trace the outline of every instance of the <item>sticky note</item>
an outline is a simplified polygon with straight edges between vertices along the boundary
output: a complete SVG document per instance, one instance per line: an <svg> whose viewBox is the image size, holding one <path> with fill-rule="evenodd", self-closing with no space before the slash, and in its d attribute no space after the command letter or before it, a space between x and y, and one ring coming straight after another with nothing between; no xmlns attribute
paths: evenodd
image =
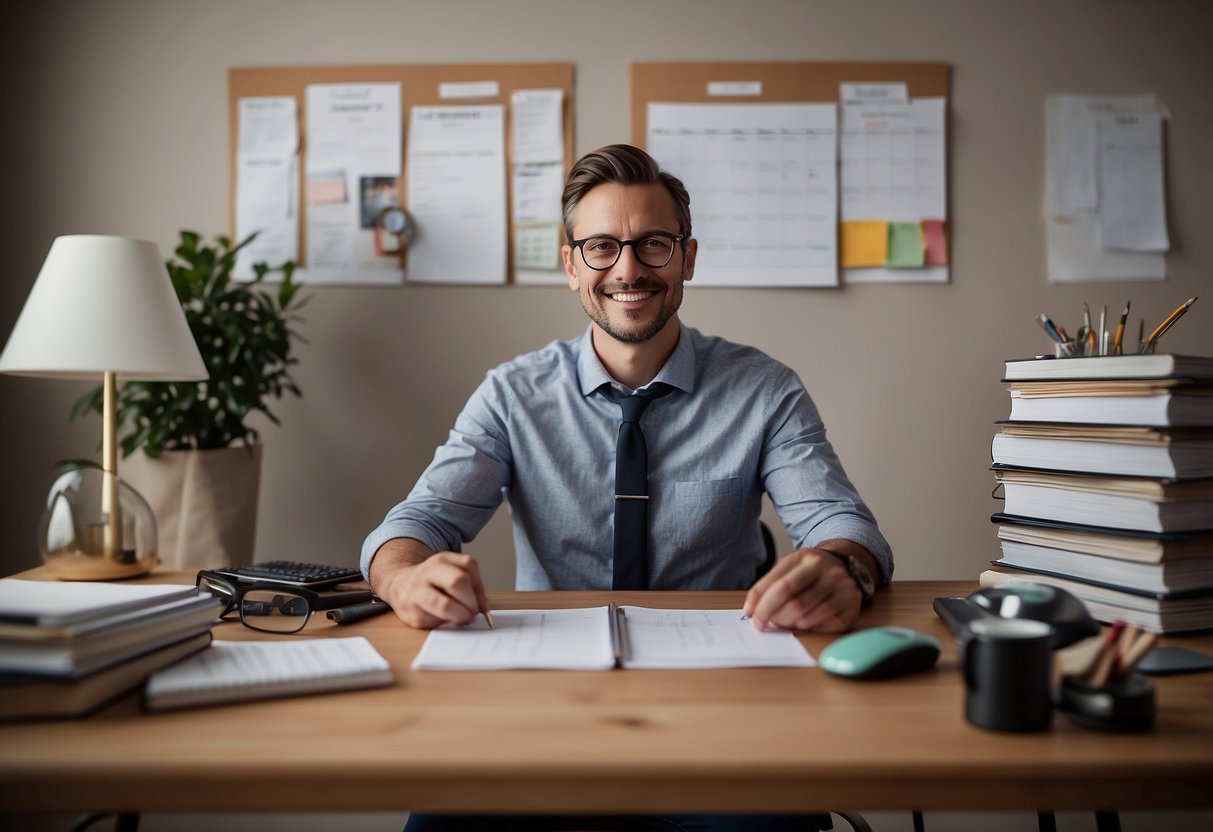
<svg viewBox="0 0 1213 832"><path fill-rule="evenodd" d="M346 185L344 172L309 173L307 185L307 195L308 203L314 205L338 203L343 203L347 201Z"/></svg>
<svg viewBox="0 0 1213 832"><path fill-rule="evenodd" d="M893 268L921 268L924 264L924 235L919 222L894 222L889 224L889 238L887 266Z"/></svg>
<svg viewBox="0 0 1213 832"><path fill-rule="evenodd" d="M845 268L884 266L888 257L889 239L888 222L881 220L866 220L862 221L845 221L841 223L841 265Z"/></svg>
<svg viewBox="0 0 1213 832"><path fill-rule="evenodd" d="M923 236L925 243L925 265L948 265L948 253L946 225L945 220L923 220L921 224Z"/></svg>

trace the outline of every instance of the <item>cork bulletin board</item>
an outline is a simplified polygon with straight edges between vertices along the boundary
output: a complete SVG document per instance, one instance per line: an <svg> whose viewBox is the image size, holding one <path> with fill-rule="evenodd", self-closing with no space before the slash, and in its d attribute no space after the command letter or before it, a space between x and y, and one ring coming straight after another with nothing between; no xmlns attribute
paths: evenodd
<svg viewBox="0 0 1213 832"><path fill-rule="evenodd" d="M564 172L571 168L573 147L572 119L573 67L572 63L549 63L527 64L502 64L297 66L289 67L233 68L228 72L230 224L234 235L236 226L237 162L240 98L289 95L295 98L300 116L300 136L299 193L305 193L308 141L303 117L307 86L314 84L354 84L399 83L401 88L405 156L407 160L407 132L412 106L449 106L461 104L501 104L505 113L507 137L509 133L512 94L517 90L560 89L563 93ZM512 200L509 192L512 148L506 140L508 238L506 282L514 282L514 224ZM454 99L442 95L442 85L486 85L495 85L495 94ZM298 265L306 271L307 238L306 207L301 200L298 222L299 256ZM407 165L402 164L402 174L397 184L400 195L407 193ZM407 267L407 250L400 255L402 267Z"/></svg>
<svg viewBox="0 0 1213 832"><path fill-rule="evenodd" d="M787 285L836 285L843 282L948 282L950 246L947 211L947 162L946 143L950 66L940 63L842 62L666 62L632 64L631 78L632 142L646 148L650 139L650 105L662 105L660 111L669 114L673 107L704 105L734 105L699 109L725 113L713 122L717 136L733 130L736 142L745 142L744 134L752 134L756 127L729 121L729 111L744 122L747 105L839 104L841 84L904 85L911 106L932 106L933 167L932 210L929 215L870 217L883 222L847 222L841 210L837 229L824 222L817 227L819 250L835 254L822 253L816 276L792 276L791 254L786 265L776 265L766 278L744 276L739 261L723 271L716 285L780 286ZM852 233L859 229L868 232L874 224L880 231L887 259L862 264L856 261ZM916 236L918 263L892 258L907 228ZM921 143L926 135L916 121L913 131L901 134ZM701 173L698 191L707 183L710 192L722 176L714 174L706 180ZM667 120L656 125L664 142L673 137ZM830 163L823 147L815 162L822 173ZM830 122L839 144L845 136L837 122ZM841 145L836 143L832 159L838 173ZM696 135L698 128L691 125L673 130ZM738 150L738 156L721 157L740 161L748 151ZM795 232L787 227L781 229L785 240ZM661 148L649 148L661 161ZM773 273L781 268L789 272L787 277ZM701 238L701 261L706 241ZM761 241L751 251L761 251ZM841 178L837 187L843 195Z"/></svg>

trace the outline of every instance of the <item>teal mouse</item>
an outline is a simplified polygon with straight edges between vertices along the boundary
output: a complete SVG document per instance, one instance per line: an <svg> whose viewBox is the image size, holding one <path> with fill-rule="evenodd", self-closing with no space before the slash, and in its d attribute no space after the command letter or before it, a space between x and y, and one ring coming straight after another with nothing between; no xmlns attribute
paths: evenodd
<svg viewBox="0 0 1213 832"><path fill-rule="evenodd" d="M860 630L835 640L822 651L820 658L821 667L832 674L858 679L881 679L925 670L934 666L940 654L941 646L935 638L908 628L886 626Z"/></svg>

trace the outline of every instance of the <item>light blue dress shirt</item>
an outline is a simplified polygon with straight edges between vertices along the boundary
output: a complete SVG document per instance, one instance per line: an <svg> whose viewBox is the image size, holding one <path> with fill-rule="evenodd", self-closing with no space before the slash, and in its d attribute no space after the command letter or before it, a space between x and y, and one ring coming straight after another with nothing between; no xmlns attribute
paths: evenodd
<svg viewBox="0 0 1213 832"><path fill-rule="evenodd" d="M685 590L748 589L765 557L759 522L762 492L768 493L796 548L835 538L851 539L869 550L880 566L882 583L890 579L893 567L890 547L835 456L814 403L793 371L761 352L682 326L677 348L654 380L676 388L650 405L641 421L649 452L650 589ZM621 410L598 389L614 382L596 357L589 328L581 338L556 342L493 369L470 398L449 436L406 499L394 507L362 544L361 565L365 575L376 550L389 539L411 536L436 551L459 551L478 534L505 498L513 521L518 590L583 590L611 588L615 445ZM503 557L506 553L477 551L478 558Z"/></svg>

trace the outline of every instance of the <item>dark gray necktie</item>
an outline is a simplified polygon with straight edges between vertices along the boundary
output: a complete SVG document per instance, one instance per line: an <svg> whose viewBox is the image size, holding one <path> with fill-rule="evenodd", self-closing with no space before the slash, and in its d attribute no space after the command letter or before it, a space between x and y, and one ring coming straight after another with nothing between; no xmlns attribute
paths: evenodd
<svg viewBox="0 0 1213 832"><path fill-rule="evenodd" d="M622 417L617 439L613 563L613 590L642 590L648 588L647 538L648 464L646 443L638 421L651 402L674 391L667 385L659 383L629 396L621 395L608 385L602 388L606 396L620 406Z"/></svg>

